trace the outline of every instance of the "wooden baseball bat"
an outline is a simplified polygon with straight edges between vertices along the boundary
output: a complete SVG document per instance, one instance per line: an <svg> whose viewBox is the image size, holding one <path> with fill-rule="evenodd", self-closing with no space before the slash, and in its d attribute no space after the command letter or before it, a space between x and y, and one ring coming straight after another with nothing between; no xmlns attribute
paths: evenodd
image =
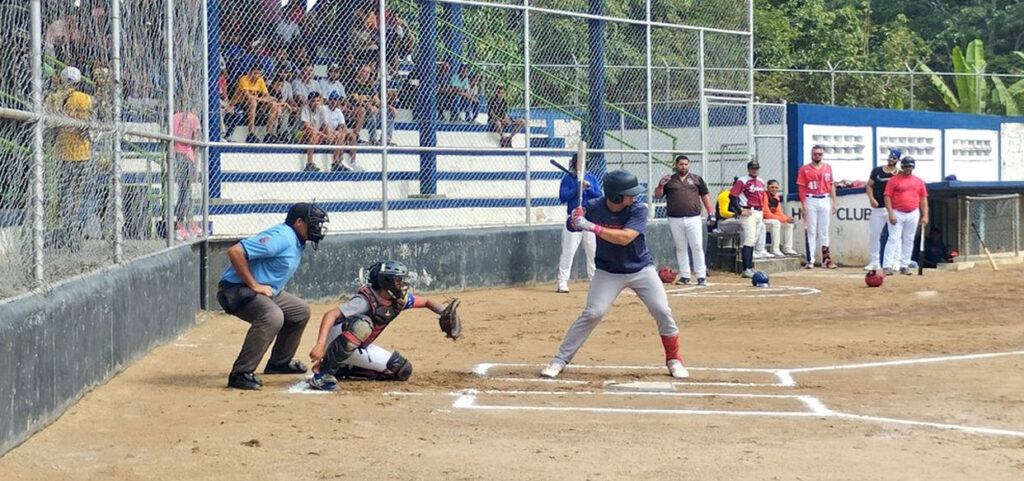
<svg viewBox="0 0 1024 481"><path fill-rule="evenodd" d="M578 205L582 207L583 186L586 161L586 148L587 146L585 141L581 140L578 145L576 168L576 173L578 184Z"/></svg>
<svg viewBox="0 0 1024 481"><path fill-rule="evenodd" d="M919 223L920 242L919 243L918 270L918 274L919 276L923 275L923 267L925 256L924 248L925 242L925 232L924 225Z"/></svg>
<svg viewBox="0 0 1024 481"><path fill-rule="evenodd" d="M993 256L985 244L976 225L972 221L971 226L979 241L987 258L989 264L991 268L995 271L999 270Z"/></svg>

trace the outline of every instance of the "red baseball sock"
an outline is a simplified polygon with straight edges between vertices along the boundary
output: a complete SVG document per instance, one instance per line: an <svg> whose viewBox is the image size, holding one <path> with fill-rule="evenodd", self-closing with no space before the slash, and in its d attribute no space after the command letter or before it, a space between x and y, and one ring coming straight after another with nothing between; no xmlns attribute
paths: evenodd
<svg viewBox="0 0 1024 481"><path fill-rule="evenodd" d="M674 359L682 360L679 352L678 340L679 338L678 333L667 336L661 336L662 341L666 356L666 361Z"/></svg>

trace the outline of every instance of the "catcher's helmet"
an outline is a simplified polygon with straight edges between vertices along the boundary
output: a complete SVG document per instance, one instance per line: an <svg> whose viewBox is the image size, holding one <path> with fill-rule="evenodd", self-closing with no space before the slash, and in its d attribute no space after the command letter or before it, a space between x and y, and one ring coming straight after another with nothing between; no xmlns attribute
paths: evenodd
<svg viewBox="0 0 1024 481"><path fill-rule="evenodd" d="M885 278L884 271L880 270L870 270L865 276L865 282L868 287L878 287L882 285Z"/></svg>
<svg viewBox="0 0 1024 481"><path fill-rule="evenodd" d="M658 270L659 277L663 283L671 284L676 280L679 274L678 272L672 269L667 266L661 266Z"/></svg>
<svg viewBox="0 0 1024 481"><path fill-rule="evenodd" d="M620 203L625 195L635 196L645 191L645 187L640 185L636 176L624 170L614 170L606 174L602 182L602 186L607 199L614 203Z"/></svg>
<svg viewBox="0 0 1024 481"><path fill-rule="evenodd" d="M768 287L770 283L768 274L760 270L756 270L753 274L751 280L753 286L758 287Z"/></svg>
<svg viewBox="0 0 1024 481"><path fill-rule="evenodd" d="M373 289L385 289L390 294L392 299L398 301L403 301L406 296L406 288L404 280L409 273L408 268L401 262L393 260L381 260L376 262L369 267L368 278L370 284Z"/></svg>
<svg viewBox="0 0 1024 481"><path fill-rule="evenodd" d="M329 223L328 214L320 207L314 203L309 203L301 202L292 205L287 214L285 223L293 226L296 219L302 219L307 225L307 240L314 243L314 248L318 247L318 242L324 238L326 231L324 224Z"/></svg>

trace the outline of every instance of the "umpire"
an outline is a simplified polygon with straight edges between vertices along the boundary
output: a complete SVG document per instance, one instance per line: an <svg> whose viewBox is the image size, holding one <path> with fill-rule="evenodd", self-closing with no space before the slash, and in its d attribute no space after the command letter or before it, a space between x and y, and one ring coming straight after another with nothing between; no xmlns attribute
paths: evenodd
<svg viewBox="0 0 1024 481"><path fill-rule="evenodd" d="M254 372L271 343L276 338L272 352L264 371L265 374L306 373L306 365L293 358L300 342L303 330L310 316L310 309L307 302L285 291L284 287L293 275L299 265L306 241L312 241L315 248L324 237L328 214L318 206L308 203L296 203L290 207L284 222L238 242L228 249L227 254L230 263L221 276L217 298L224 310L251 324L228 379L228 386L236 389L254 390L261 389L262 381Z"/></svg>

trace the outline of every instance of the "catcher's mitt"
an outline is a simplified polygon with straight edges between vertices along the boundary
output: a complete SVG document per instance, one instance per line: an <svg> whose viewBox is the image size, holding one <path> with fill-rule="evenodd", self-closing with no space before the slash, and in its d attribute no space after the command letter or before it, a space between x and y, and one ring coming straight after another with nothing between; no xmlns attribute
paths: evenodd
<svg viewBox="0 0 1024 481"><path fill-rule="evenodd" d="M445 333L447 337L455 340L461 335L461 321L458 315L457 309L460 303L459 298L453 298L447 305L439 317L439 328Z"/></svg>

